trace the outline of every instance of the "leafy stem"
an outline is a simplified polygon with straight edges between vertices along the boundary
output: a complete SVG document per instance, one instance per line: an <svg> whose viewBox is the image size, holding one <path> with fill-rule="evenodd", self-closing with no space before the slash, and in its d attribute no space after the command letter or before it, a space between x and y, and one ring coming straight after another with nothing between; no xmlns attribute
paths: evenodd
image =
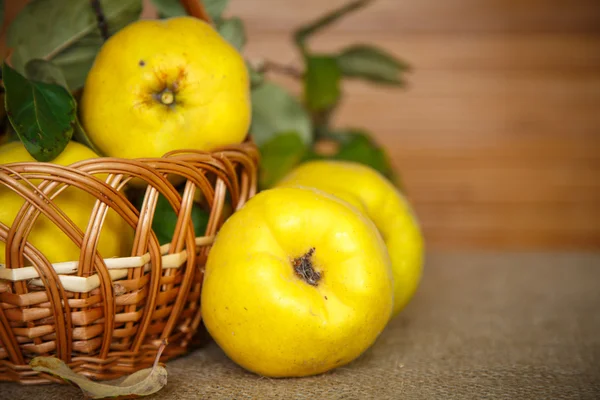
<svg viewBox="0 0 600 400"><path fill-rule="evenodd" d="M324 15L313 22L301 27L295 32L294 37L295 42L299 47L303 54L307 54L306 43L308 37L341 18L347 14L363 7L373 0L355 0L347 4Z"/></svg>

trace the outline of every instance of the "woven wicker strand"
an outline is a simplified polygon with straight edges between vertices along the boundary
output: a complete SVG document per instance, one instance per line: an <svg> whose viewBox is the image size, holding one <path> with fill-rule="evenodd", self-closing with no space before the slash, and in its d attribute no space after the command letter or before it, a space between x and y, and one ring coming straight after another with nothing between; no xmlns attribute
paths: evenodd
<svg viewBox="0 0 600 400"><path fill-rule="evenodd" d="M203 267L211 244L224 219L223 211L227 194L235 211L255 194L259 153L251 141L209 152L183 150L172 152L159 159L137 159L97 158L66 166L35 162L0 165L0 185L16 192L25 200L11 227L0 223L0 240L6 243L5 265L0 265L0 380L32 384L63 381L50 375L33 371L27 363L37 355L55 356L67 362L74 371L98 380L114 379L152 365L159 345L166 338L169 344L160 360L165 361L188 351L201 323L200 300ZM53 264L26 240L37 219L43 216L60 228L81 250L79 259ZM136 231L130 257L104 259L97 251L98 239L108 210L113 210ZM85 232L79 229L53 200L65 190L76 190L96 198ZM159 194L165 197L179 216L171 243L160 246L151 226ZM190 217L196 191L201 193L210 213L206 232L195 232ZM140 211L133 206L123 192L132 179L141 180L148 184ZM179 194L171 182L173 177L183 179L183 193Z"/></svg>

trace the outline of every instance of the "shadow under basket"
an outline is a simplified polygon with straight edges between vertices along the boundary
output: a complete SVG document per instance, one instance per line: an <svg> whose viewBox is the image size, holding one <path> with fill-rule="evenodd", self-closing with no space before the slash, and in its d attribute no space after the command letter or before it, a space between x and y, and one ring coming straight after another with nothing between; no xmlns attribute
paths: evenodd
<svg viewBox="0 0 600 400"><path fill-rule="evenodd" d="M254 144L247 142L210 152L174 151L160 158L131 160L114 158L100 158L78 162L67 167L41 162L17 163L0 165L0 190L11 190L24 199L23 205L10 227L0 223L0 240L6 244L5 265L0 265L0 380L34 384L65 381L51 375L32 370L28 364L35 356L54 356L64 361L76 372L96 380L116 379L152 365L160 345L165 338L168 343L161 358L163 362L188 352L201 329L200 299L204 265L213 239L229 213L238 209L255 194L259 154ZM27 240L35 221L41 217L56 225L79 249L79 259L53 264ZM103 258L96 249L108 209L117 214L133 230L131 257ZM54 202L64 190L81 192L81 197L92 196L87 229L81 229ZM178 216L171 243L160 245L152 225L159 195L164 196ZM208 223L204 232L195 232L191 216L193 204L202 204L208 214ZM140 201L137 208L125 195L137 192Z"/></svg>

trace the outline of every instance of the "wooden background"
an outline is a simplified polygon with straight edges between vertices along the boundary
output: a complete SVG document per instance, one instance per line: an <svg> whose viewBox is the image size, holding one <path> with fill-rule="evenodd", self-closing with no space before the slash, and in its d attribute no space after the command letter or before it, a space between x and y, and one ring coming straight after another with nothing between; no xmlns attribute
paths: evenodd
<svg viewBox="0 0 600 400"><path fill-rule="evenodd" d="M402 175L421 221L429 248L546 249L600 249L600 2L596 0L377 0L367 8L349 17L313 40L312 47L318 50L336 50L349 43L364 42L376 44L407 60L415 68L406 91L383 89L356 83L345 85L346 98L337 119L339 125L363 126L371 129L389 152ZM246 54L250 57L264 57L295 65L299 60L289 38L293 28L346 1L342 0L232 0L229 13L244 18L249 38Z"/></svg>
<svg viewBox="0 0 600 400"><path fill-rule="evenodd" d="M414 68L407 90L390 90L352 82L344 86L346 96L337 119L339 125L361 126L370 129L391 154L394 164L401 173L422 224L429 249L600 249L600 1L593 0L377 0L370 7L351 16L314 39L311 45L314 49L328 51L356 42L376 44L407 60ZM246 23L249 39L246 54L249 58L265 58L298 65L299 59L289 38L294 27L342 4L346 0L232 0L227 14L241 16ZM298 92L296 83L280 77L272 77Z"/></svg>

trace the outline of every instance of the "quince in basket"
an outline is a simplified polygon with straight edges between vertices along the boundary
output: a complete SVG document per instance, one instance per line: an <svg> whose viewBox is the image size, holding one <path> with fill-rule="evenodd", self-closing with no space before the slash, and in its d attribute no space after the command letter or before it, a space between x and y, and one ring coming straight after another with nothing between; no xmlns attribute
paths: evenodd
<svg viewBox="0 0 600 400"><path fill-rule="evenodd" d="M387 324L393 308L393 294L391 264L385 245L374 224L357 209L346 202L328 194L311 188L289 187L263 191L252 198L226 221L219 232L207 260L201 300L202 315L206 328L217 343L232 360L243 367L258 374L273 377L296 377L318 374L349 363L371 346Z"/></svg>
<svg viewBox="0 0 600 400"><path fill-rule="evenodd" d="M220 146L241 143L247 135L251 117L250 90L248 73L243 57L206 22L192 17L179 17L163 20L140 20L130 24L115 34L102 46L87 77L80 106L82 122L91 141L106 156L128 158L159 157L170 151L184 149L211 150Z"/></svg>
<svg viewBox="0 0 600 400"><path fill-rule="evenodd" d="M69 239L67 235L44 215L40 215L36 221L32 230L28 237L28 241L35 247L52 263L79 260L80 248ZM99 239L98 250L103 258L127 256L131 249L133 238L133 230L112 208L107 214ZM96 198L74 187L70 187L61 192L53 201L84 233L89 222L90 214L94 206ZM5 186L0 186L0 222L9 227L13 224L14 219L26 200ZM70 140L64 151L52 162L61 165L67 165L84 160L99 157L86 146ZM34 162L35 160L28 152L22 142L11 142L0 146L0 164L19 162ZM0 240L0 263L5 263L5 243ZM36 180L33 184L40 184Z"/></svg>

